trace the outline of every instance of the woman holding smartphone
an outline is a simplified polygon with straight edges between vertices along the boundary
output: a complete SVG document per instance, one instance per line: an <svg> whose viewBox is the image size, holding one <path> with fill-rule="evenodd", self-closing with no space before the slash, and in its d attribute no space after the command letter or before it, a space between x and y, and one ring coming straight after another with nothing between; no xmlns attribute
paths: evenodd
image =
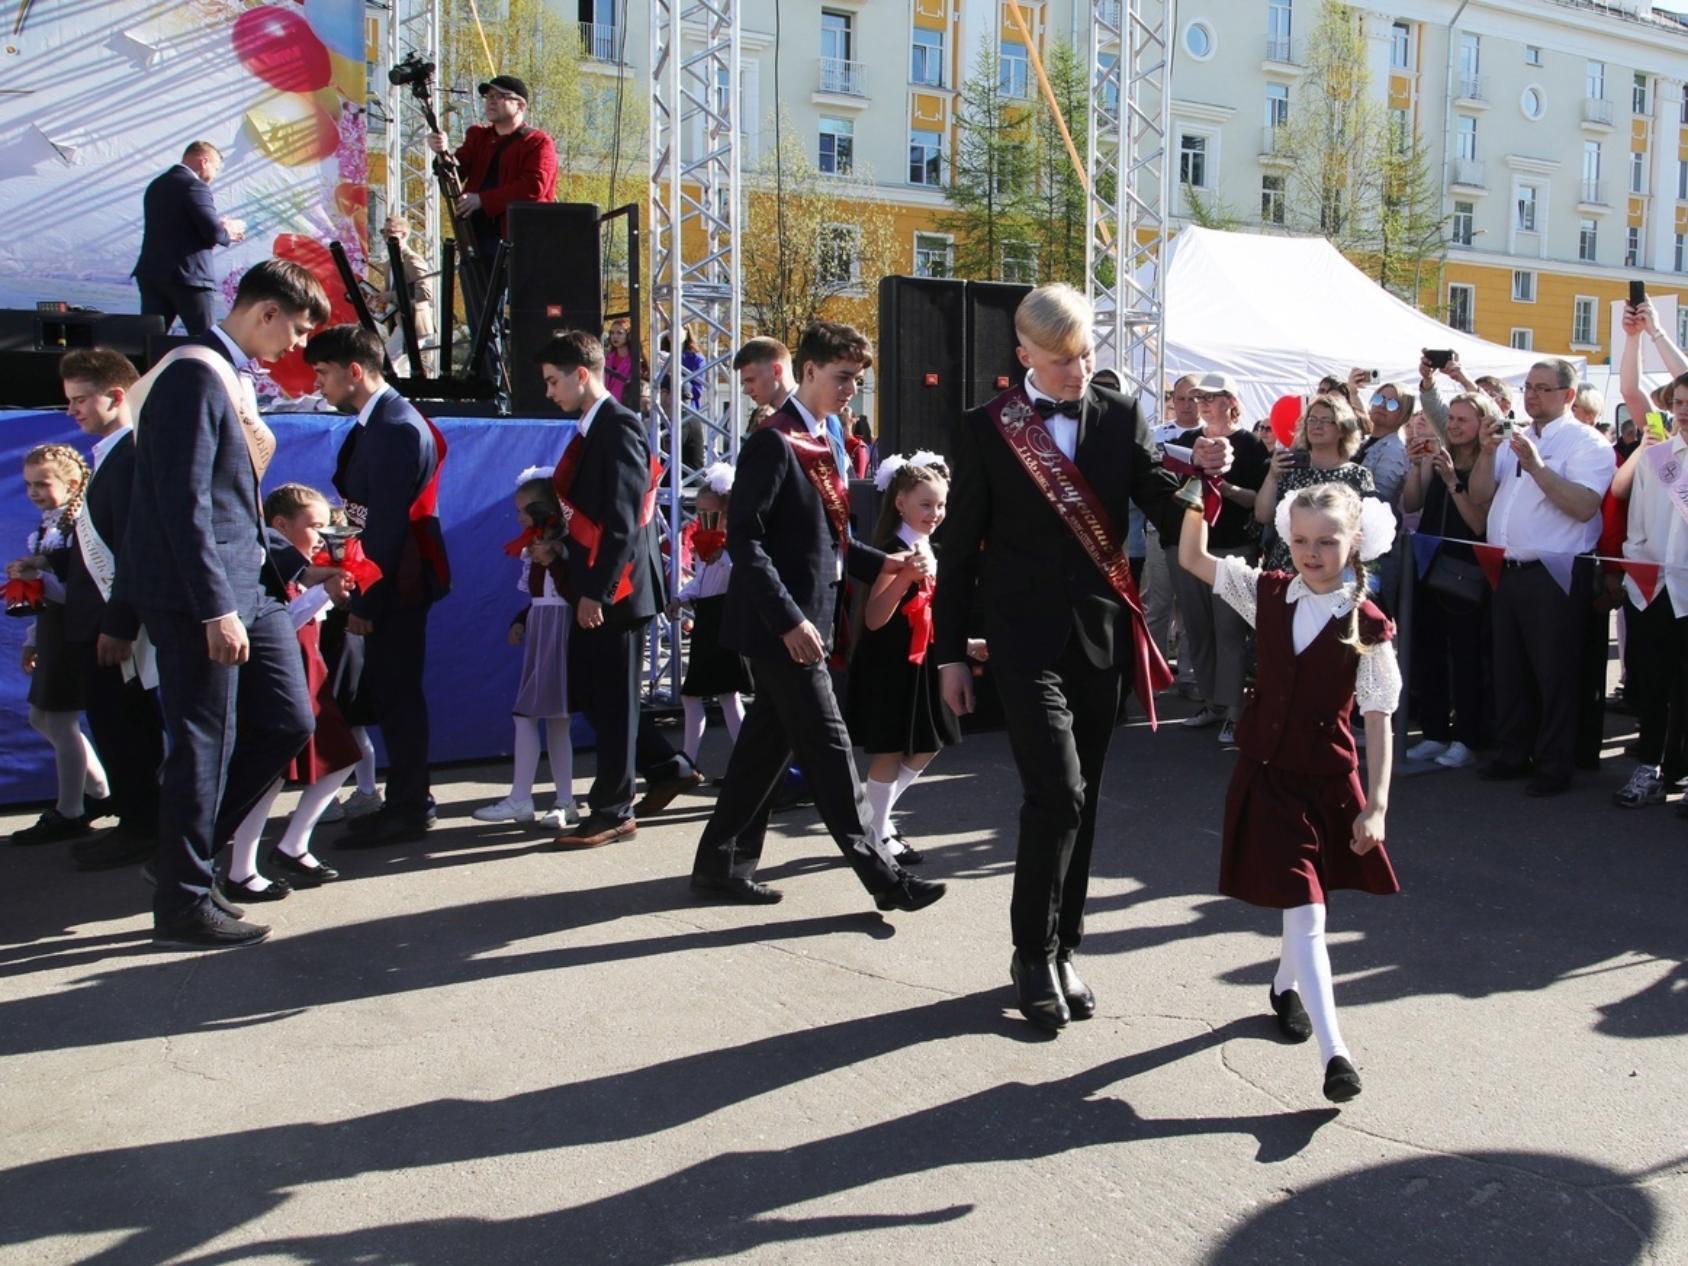
<svg viewBox="0 0 1688 1266"><path fill-rule="evenodd" d="M1254 499L1254 517L1262 526L1273 524L1279 502L1300 489L1330 482L1344 483L1363 496L1374 493L1372 473L1352 460L1363 439L1359 418L1346 398L1333 392L1316 396L1308 406L1291 446L1273 452L1270 468ZM1273 531L1263 559L1263 569L1270 571L1290 571L1294 567L1289 548Z"/></svg>

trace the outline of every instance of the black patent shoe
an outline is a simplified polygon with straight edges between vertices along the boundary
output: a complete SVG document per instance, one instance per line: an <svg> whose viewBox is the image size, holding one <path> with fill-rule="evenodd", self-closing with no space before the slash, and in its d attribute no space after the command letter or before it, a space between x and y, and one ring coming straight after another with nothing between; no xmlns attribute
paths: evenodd
<svg viewBox="0 0 1688 1266"><path fill-rule="evenodd" d="M291 895L292 887L285 879L278 878L270 880L266 886L260 889L251 886L251 881L236 881L226 878L222 882L223 891L230 900L249 903L258 903L280 901Z"/></svg>
<svg viewBox="0 0 1688 1266"><path fill-rule="evenodd" d="M270 857L268 865L271 870L282 872L293 889L312 888L340 879L340 872L323 864L309 852L299 857L294 857L276 850Z"/></svg>
<svg viewBox="0 0 1688 1266"><path fill-rule="evenodd" d="M947 890L945 883L919 879L905 873L893 888L875 895L875 905L878 910L888 912L894 910L909 912L917 911L933 904L942 898Z"/></svg>
<svg viewBox="0 0 1688 1266"><path fill-rule="evenodd" d="M1269 1001L1276 1018L1278 1029L1286 1040L1296 1043L1304 1042L1312 1036L1312 1028L1309 1017L1297 991L1292 989L1279 994L1269 984Z"/></svg>
<svg viewBox="0 0 1688 1266"><path fill-rule="evenodd" d="M1091 1018L1095 1014L1096 1004L1093 992L1077 973L1073 961L1073 953L1069 950L1062 950L1056 956L1055 969L1058 983L1072 1018L1078 1020Z"/></svg>
<svg viewBox="0 0 1688 1266"><path fill-rule="evenodd" d="M1065 1027L1071 1019L1071 1012L1061 989L1054 966L1043 955L1026 955L1017 951L1011 960L1010 973L1016 989L1018 1008L1027 1020L1038 1027L1055 1030Z"/></svg>
<svg viewBox="0 0 1688 1266"><path fill-rule="evenodd" d="M1345 1103L1357 1097L1361 1092L1361 1081L1351 1062L1343 1056L1335 1056L1328 1063L1325 1072L1323 1091L1325 1098L1336 1103Z"/></svg>

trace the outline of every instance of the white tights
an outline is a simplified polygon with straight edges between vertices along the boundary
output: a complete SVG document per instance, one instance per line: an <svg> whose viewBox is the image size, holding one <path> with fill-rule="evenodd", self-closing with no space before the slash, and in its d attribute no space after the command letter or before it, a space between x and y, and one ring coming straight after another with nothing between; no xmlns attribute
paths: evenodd
<svg viewBox="0 0 1688 1266"><path fill-rule="evenodd" d="M230 843L229 880L238 883L246 883L257 880L252 886L258 889L269 886L258 874L256 862L259 845L271 809L283 786L283 780L278 778L261 796L235 830Z"/></svg>
<svg viewBox="0 0 1688 1266"><path fill-rule="evenodd" d="M85 796L100 800L109 794L108 779L98 756L79 726L80 713L76 711L46 710L31 706L28 713L31 726L48 741L54 750L57 781L57 810L63 817L74 819L82 817L86 810Z"/></svg>
<svg viewBox="0 0 1688 1266"><path fill-rule="evenodd" d="M1335 1056L1349 1057L1349 1051L1342 1038L1337 1020L1329 956L1325 938L1326 908L1321 902L1284 910L1280 966L1273 983L1273 990L1279 994L1296 989L1307 1012L1320 1049L1322 1063L1327 1064Z"/></svg>
<svg viewBox="0 0 1688 1266"><path fill-rule="evenodd" d="M511 798L515 800L531 800L538 768L540 749L538 718L517 715L513 717L515 738L514 745ZM573 804L571 717L565 715L546 718L546 743L551 775L555 786L557 807L567 809Z"/></svg>
<svg viewBox="0 0 1688 1266"><path fill-rule="evenodd" d="M236 829L230 843L229 880L261 890L269 886L269 881L258 873L257 856L262 836L271 810L283 787L283 781L278 779L264 793ZM304 857L309 851L311 834L322 814L357 767L354 763L328 774L303 789L299 803L287 824L278 851L294 858Z"/></svg>
<svg viewBox="0 0 1688 1266"><path fill-rule="evenodd" d="M706 699L702 697L681 695L684 714L684 754L695 766L706 726ZM735 693L718 696L730 740L736 742L745 711L741 696Z"/></svg>
<svg viewBox="0 0 1688 1266"><path fill-rule="evenodd" d="M373 795L376 790L376 768L374 747L367 728L363 726L352 726L351 733L363 755L355 766L357 791L365 795Z"/></svg>
<svg viewBox="0 0 1688 1266"><path fill-rule="evenodd" d="M303 789L299 803L289 820L282 839L278 845L278 851L292 858L300 858L309 853L311 837L314 828L341 788L359 766L354 763L327 774Z"/></svg>

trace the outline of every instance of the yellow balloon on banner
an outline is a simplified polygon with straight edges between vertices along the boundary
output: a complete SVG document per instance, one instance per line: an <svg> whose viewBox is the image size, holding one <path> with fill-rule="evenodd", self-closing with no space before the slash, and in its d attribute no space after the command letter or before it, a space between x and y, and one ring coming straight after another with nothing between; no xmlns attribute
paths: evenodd
<svg viewBox="0 0 1688 1266"><path fill-rule="evenodd" d="M338 147L339 94L331 87L312 94L269 92L245 113L244 122L260 151L274 161L287 166L304 166L332 156Z"/></svg>
<svg viewBox="0 0 1688 1266"><path fill-rule="evenodd" d="M330 49L331 85L344 100L362 104L366 98L366 64L360 60L356 61L342 56Z"/></svg>

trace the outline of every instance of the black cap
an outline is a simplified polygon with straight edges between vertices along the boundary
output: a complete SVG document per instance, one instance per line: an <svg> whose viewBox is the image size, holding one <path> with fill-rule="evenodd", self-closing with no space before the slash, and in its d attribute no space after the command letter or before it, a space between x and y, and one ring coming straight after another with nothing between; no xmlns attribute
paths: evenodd
<svg viewBox="0 0 1688 1266"><path fill-rule="evenodd" d="M524 103L531 101L527 87L524 81L514 76L502 74L478 85L478 93L483 96L494 89L520 97Z"/></svg>

